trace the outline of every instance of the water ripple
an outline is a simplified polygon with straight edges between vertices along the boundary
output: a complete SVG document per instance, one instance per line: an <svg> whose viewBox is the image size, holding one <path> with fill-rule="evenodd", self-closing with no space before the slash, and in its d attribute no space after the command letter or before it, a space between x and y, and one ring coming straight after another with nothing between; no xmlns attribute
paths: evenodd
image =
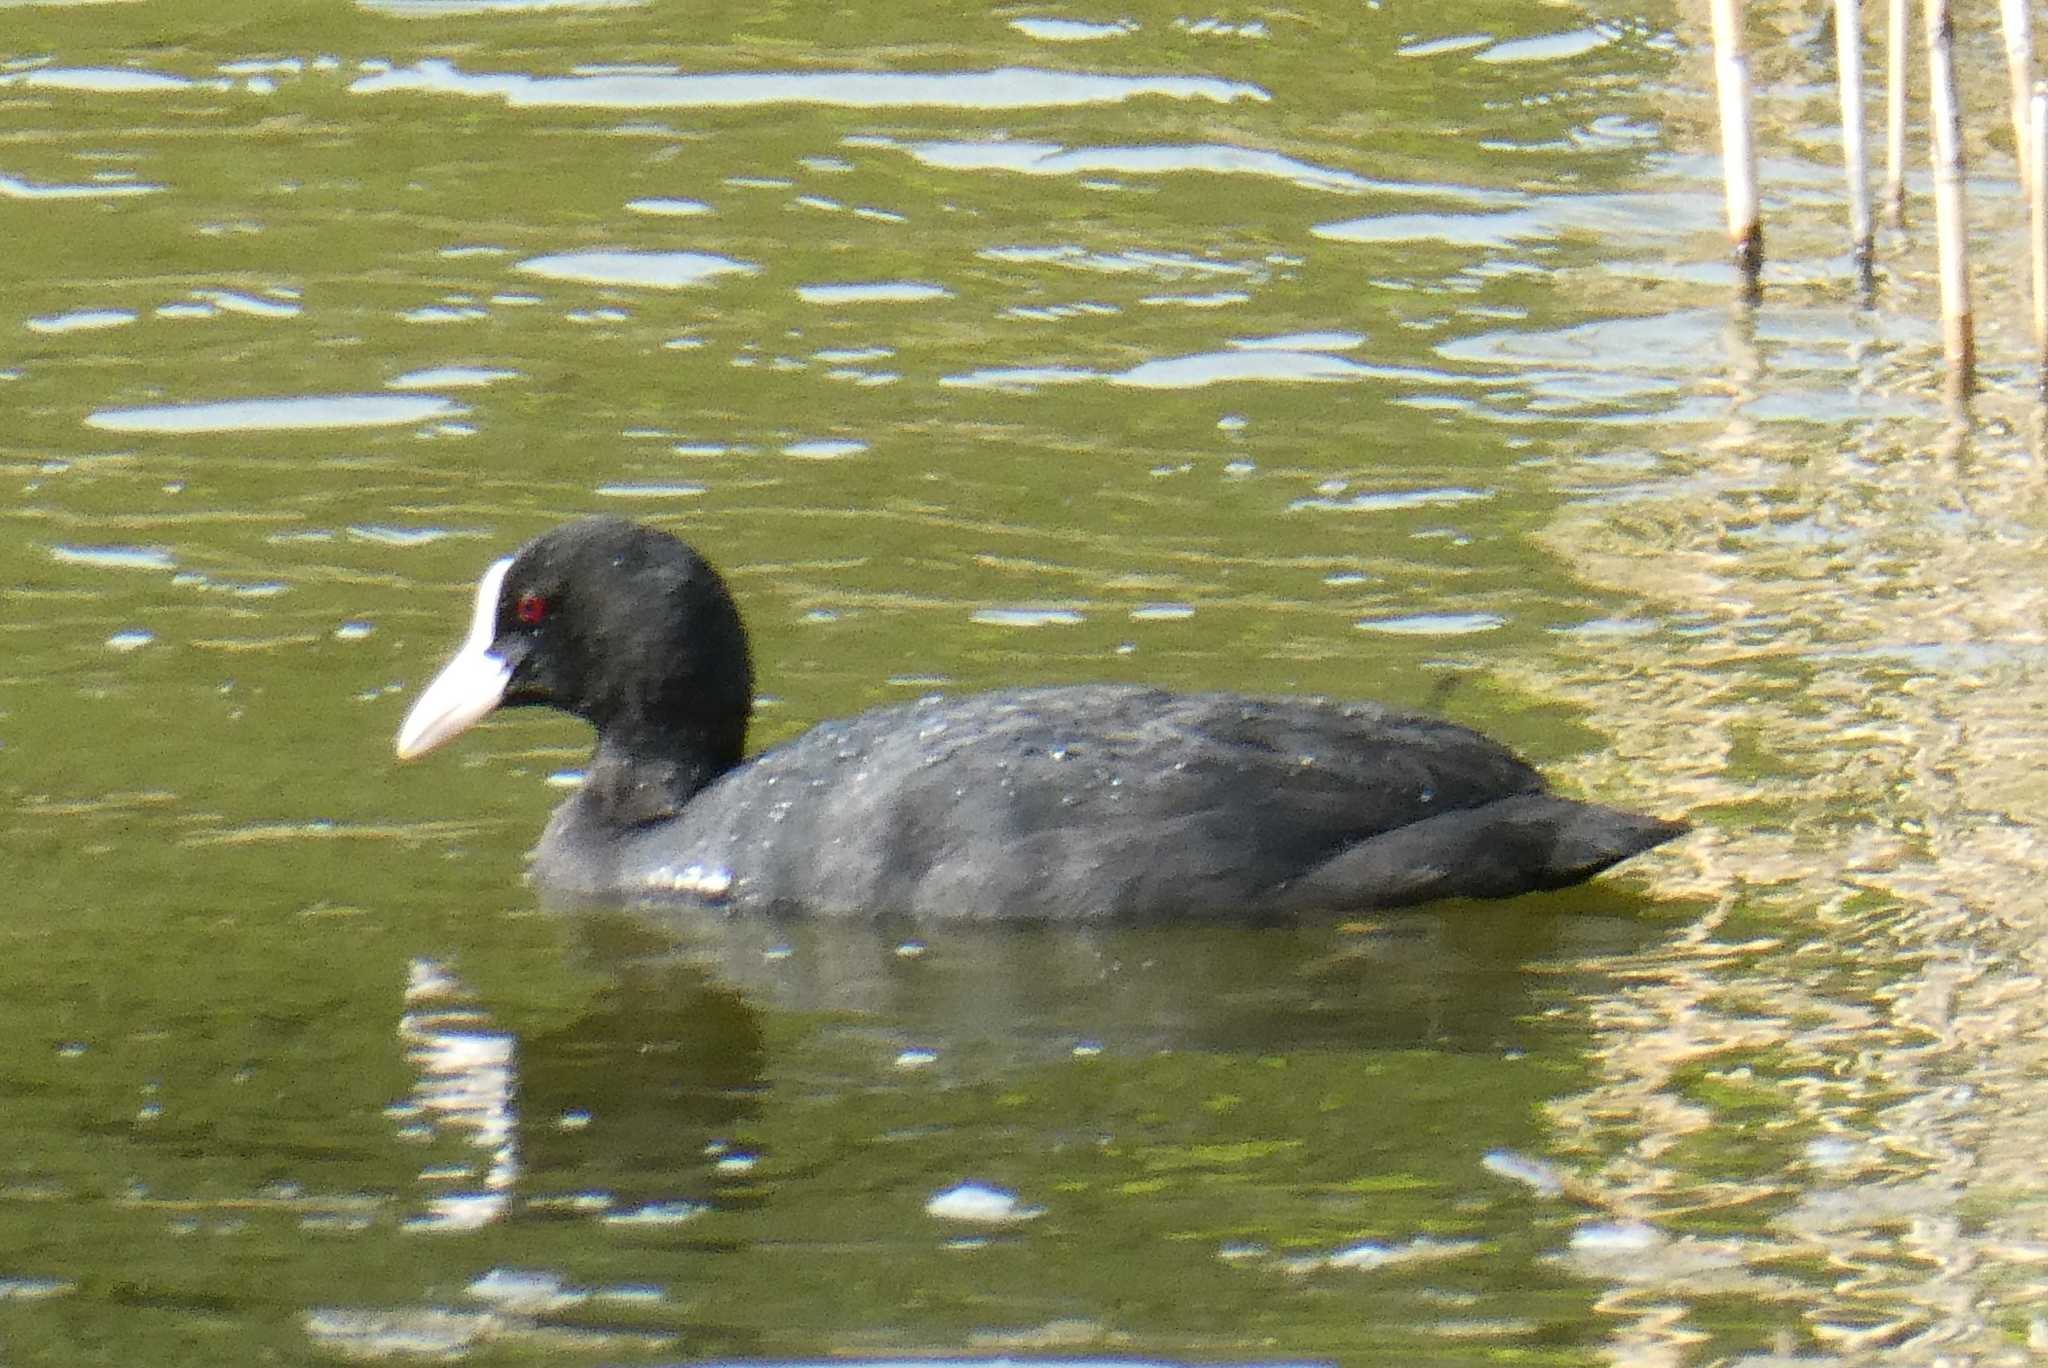
<svg viewBox="0 0 2048 1368"><path fill-rule="evenodd" d="M1417 41L1402 46L1395 51L1397 56L1408 58L1419 58L1443 55L1486 46L1494 41L1492 35L1483 33L1467 33Z"/></svg>
<svg viewBox="0 0 2048 1368"><path fill-rule="evenodd" d="M1029 265L1048 265L1113 275L1142 274L1170 280L1190 276L1263 277L1269 273L1265 263L1199 257L1184 253L1142 249L1110 253L1094 251L1070 244L1043 246L1007 246L982 249L977 255L986 260Z"/></svg>
<svg viewBox="0 0 2048 1368"><path fill-rule="evenodd" d="M357 5L368 12L402 18L440 18L481 15L565 11L594 11L641 8L647 0L356 0Z"/></svg>
<svg viewBox="0 0 2048 1368"><path fill-rule="evenodd" d="M1506 619L1498 615L1484 612L1466 613L1421 613L1391 617L1361 620L1354 624L1359 630L1392 635L1417 636L1446 636L1467 635L1495 630L1506 625Z"/></svg>
<svg viewBox="0 0 2048 1368"><path fill-rule="evenodd" d="M823 283L796 287L797 296L806 303L827 305L886 302L922 302L953 297L951 291L939 285L913 281L879 281L875 282Z"/></svg>
<svg viewBox="0 0 2048 1368"><path fill-rule="evenodd" d="M1085 368L1065 367L999 367L942 377L938 383L945 388L987 389L1027 393L1045 385L1080 383L1099 379L1099 373Z"/></svg>
<svg viewBox="0 0 2048 1368"><path fill-rule="evenodd" d="M1299 499L1287 505L1291 511L1314 510L1358 512L1373 512L1426 507L1447 506L1492 498L1494 492L1462 487L1435 488L1389 491L1384 490L1363 492L1346 497L1322 496Z"/></svg>
<svg viewBox="0 0 2048 1368"><path fill-rule="evenodd" d="M1045 42L1071 42L1092 41L1122 36L1138 30L1135 22L1127 20L1110 23L1101 23L1062 18L1023 17L1010 20L1009 26L1028 37Z"/></svg>
<svg viewBox="0 0 2048 1368"><path fill-rule="evenodd" d="M162 570L175 569L175 558L167 551L157 548L122 546L85 546L59 545L51 548L52 558L60 563L84 565L97 568Z"/></svg>
<svg viewBox="0 0 2048 1368"><path fill-rule="evenodd" d="M386 388L398 390L481 387L521 376L517 370L465 366L445 366L407 372L386 382Z"/></svg>
<svg viewBox="0 0 2048 1368"><path fill-rule="evenodd" d="M514 107L679 108L741 108L778 104L806 104L856 108L1030 109L1108 104L1145 96L1230 102L1243 99L1265 102L1272 97L1255 85L1213 78L1185 76L1116 76L1022 68L943 73L871 72L742 72L686 75L637 74L596 76L543 77L517 73L466 73L444 61L430 60L358 78L349 88L359 94L410 92L500 97Z"/></svg>
<svg viewBox="0 0 2048 1368"><path fill-rule="evenodd" d="M1340 357L1313 351L1235 349L1155 359L1108 378L1111 384L1136 388L1183 389L1239 381L1325 382L1361 380L1375 376L1376 368Z"/></svg>
<svg viewBox="0 0 2048 1368"><path fill-rule="evenodd" d="M667 197L645 197L626 202L625 207L630 211L654 216L683 217L708 215L715 212L710 205L698 200Z"/></svg>
<svg viewBox="0 0 2048 1368"><path fill-rule="evenodd" d="M734 273L751 274L761 269L752 263L706 253L613 250L576 252L544 255L519 262L514 269L544 278L598 285L670 289L696 285L721 274Z"/></svg>
<svg viewBox="0 0 2048 1368"><path fill-rule="evenodd" d="M24 325L29 331L46 334L56 334L100 330L124 325L135 321L137 316L133 311L124 309L88 309L57 315L50 315L29 318Z"/></svg>
<svg viewBox="0 0 2048 1368"><path fill-rule="evenodd" d="M85 418L86 425L100 430L133 433L185 434L236 431L282 431L403 425L468 412L463 405L435 396L342 395L280 397L100 410Z"/></svg>
<svg viewBox="0 0 2048 1368"><path fill-rule="evenodd" d="M147 93L186 90L194 87L196 83L188 78L134 69L92 68L41 68L24 73L0 77L0 86L19 85L31 88L102 94Z"/></svg>
<svg viewBox="0 0 2048 1368"><path fill-rule="evenodd" d="M1591 27L1502 41L1478 54L1475 60L1495 64L1566 60L1590 53L1615 41L1618 34L1611 27L1596 25Z"/></svg>
<svg viewBox="0 0 2048 1368"><path fill-rule="evenodd" d="M923 165L952 170L993 170L1048 176L1119 174L1137 175L1182 172L1264 176L1305 188L1338 192L1361 193L1384 186L1368 178L1270 152L1224 144L1206 144L1065 148L1057 144L993 141L987 142L947 141L904 145L903 149Z"/></svg>
<svg viewBox="0 0 2048 1368"><path fill-rule="evenodd" d="M139 182L93 183L39 183L11 175L0 175L0 199L64 199L109 198L145 195L162 192L164 186Z"/></svg>
<svg viewBox="0 0 2048 1368"><path fill-rule="evenodd" d="M1699 223L1711 220L1717 202L1704 191L1543 196L1503 212L1377 215L1315 226L1311 231L1319 239L1355 243L1439 242L1459 246L1504 250L1523 243L1552 241L1569 234L1636 244L1651 240L1681 240L1697 233Z"/></svg>

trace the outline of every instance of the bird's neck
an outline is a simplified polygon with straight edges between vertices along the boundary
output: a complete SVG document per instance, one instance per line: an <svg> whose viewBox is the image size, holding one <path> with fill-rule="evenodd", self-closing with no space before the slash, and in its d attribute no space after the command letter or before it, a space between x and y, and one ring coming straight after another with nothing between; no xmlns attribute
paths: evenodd
<svg viewBox="0 0 2048 1368"><path fill-rule="evenodd" d="M612 726L602 730L582 787L582 801L606 828L625 829L665 820L678 815L695 795L740 761L741 737L714 737L686 729Z"/></svg>

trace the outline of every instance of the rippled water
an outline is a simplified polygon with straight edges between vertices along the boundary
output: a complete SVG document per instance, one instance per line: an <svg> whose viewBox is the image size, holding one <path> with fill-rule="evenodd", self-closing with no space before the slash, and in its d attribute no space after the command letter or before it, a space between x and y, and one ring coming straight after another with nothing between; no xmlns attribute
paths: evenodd
<svg viewBox="0 0 2048 1368"><path fill-rule="evenodd" d="M1383 1362L2027 1362L2048 1340L2043 1298L2041 843L2029 744L2045 727L2040 424L2024 393L2018 206L1997 111L1973 109L1986 389L1966 415L1943 409L1925 244L1886 239L1879 295L1858 299L1834 185L1828 53L1792 6L1755 14L1772 270L1755 317L1728 310L1705 66L1690 14L1472 3L1193 13L1152 6L945 13L511 0L372 0L314 8L0 4L0 465L17 493L0 511L0 846L8 868L0 1343L19 1362L457 1361L579 1363L864 1357ZM1695 835L1570 894L1290 931L917 933L552 915L520 883L518 861L587 745L566 720L513 716L418 766L389 758L402 704L454 642L481 567L561 516L603 508L673 525L730 571L757 637L763 743L858 707L938 689L1088 679L1380 696L1496 731L1583 793L1693 817ZM1996 35L1965 28L1975 99L1996 96Z"/></svg>

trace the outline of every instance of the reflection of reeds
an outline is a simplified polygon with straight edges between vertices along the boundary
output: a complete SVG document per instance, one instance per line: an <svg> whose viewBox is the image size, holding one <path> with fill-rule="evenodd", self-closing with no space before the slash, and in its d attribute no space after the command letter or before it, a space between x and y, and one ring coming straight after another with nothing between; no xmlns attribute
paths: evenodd
<svg viewBox="0 0 2048 1368"><path fill-rule="evenodd" d="M2033 332L2039 385L2048 392L2048 89L2032 95L2029 106L2029 231L2031 271L2033 290Z"/></svg>
<svg viewBox="0 0 2048 1368"><path fill-rule="evenodd" d="M2022 186L2030 189L2035 178L2033 166L2038 150L2032 139L2029 114L2033 85L2033 38L2030 0L2001 0L2001 26L2008 72L2011 105L2010 112L2019 177Z"/></svg>
<svg viewBox="0 0 2048 1368"><path fill-rule="evenodd" d="M1833 1353L1939 1343L1953 1353L1999 1345L1998 1322L2029 1304L2021 1265L2040 1244L2039 1162L2023 1118L2048 1106L2039 889L2048 881L2048 846L2033 823L2047 788L2028 744L2048 729L2048 588L2039 575L2048 543L2036 512L2040 468L2024 448L2025 415L1980 396L1977 431L1925 421L1815 442L1812 429L1747 425L1686 449L1684 476L1570 509L1545 536L1588 580L1644 603L1635 632L1570 632L1528 685L1582 703L1613 739L1579 764L1574 787L1593 795L1654 794L1703 828L1635 871L1662 893L1701 900L1706 912L1662 948L1600 965L1630 986L1588 1006L1601 1037L1598 1084L1553 1106L1559 1151L1625 1205L1670 1230L1737 1230L1731 1257L1750 1274L1799 1267L1783 1315ZM1681 1264L1660 1279L1635 1264L1605 1304L1633 1361L1675 1361L1693 1327L1670 1313L1710 1289ZM1766 352L1740 387L1753 400L1799 381L1772 375Z"/></svg>
<svg viewBox="0 0 2048 1368"><path fill-rule="evenodd" d="M1908 0L1888 0L1886 53L1887 179L1885 195L1886 215L1895 229L1905 229L1905 147L1907 102Z"/></svg>

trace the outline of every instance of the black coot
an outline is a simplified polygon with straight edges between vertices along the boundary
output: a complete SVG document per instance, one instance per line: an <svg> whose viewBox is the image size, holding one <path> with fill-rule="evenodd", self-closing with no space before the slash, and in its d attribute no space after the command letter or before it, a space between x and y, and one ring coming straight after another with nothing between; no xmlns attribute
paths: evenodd
<svg viewBox="0 0 2048 1368"><path fill-rule="evenodd" d="M585 784L556 810L535 853L534 875L552 891L605 898L682 900L735 909L861 916L1060 920L1266 919L1397 906L1446 897L1498 897L1573 884L1683 832L1683 824L1550 795L1536 771L1498 743L1464 727L1367 703L1088 685L928 698L824 724L747 762L742 753L754 688L746 632L722 578L694 550L662 531L604 517L561 525L490 567L480 582L469 637L408 713L396 741L401 759L433 750L501 705L548 704L590 721L598 739Z"/></svg>

